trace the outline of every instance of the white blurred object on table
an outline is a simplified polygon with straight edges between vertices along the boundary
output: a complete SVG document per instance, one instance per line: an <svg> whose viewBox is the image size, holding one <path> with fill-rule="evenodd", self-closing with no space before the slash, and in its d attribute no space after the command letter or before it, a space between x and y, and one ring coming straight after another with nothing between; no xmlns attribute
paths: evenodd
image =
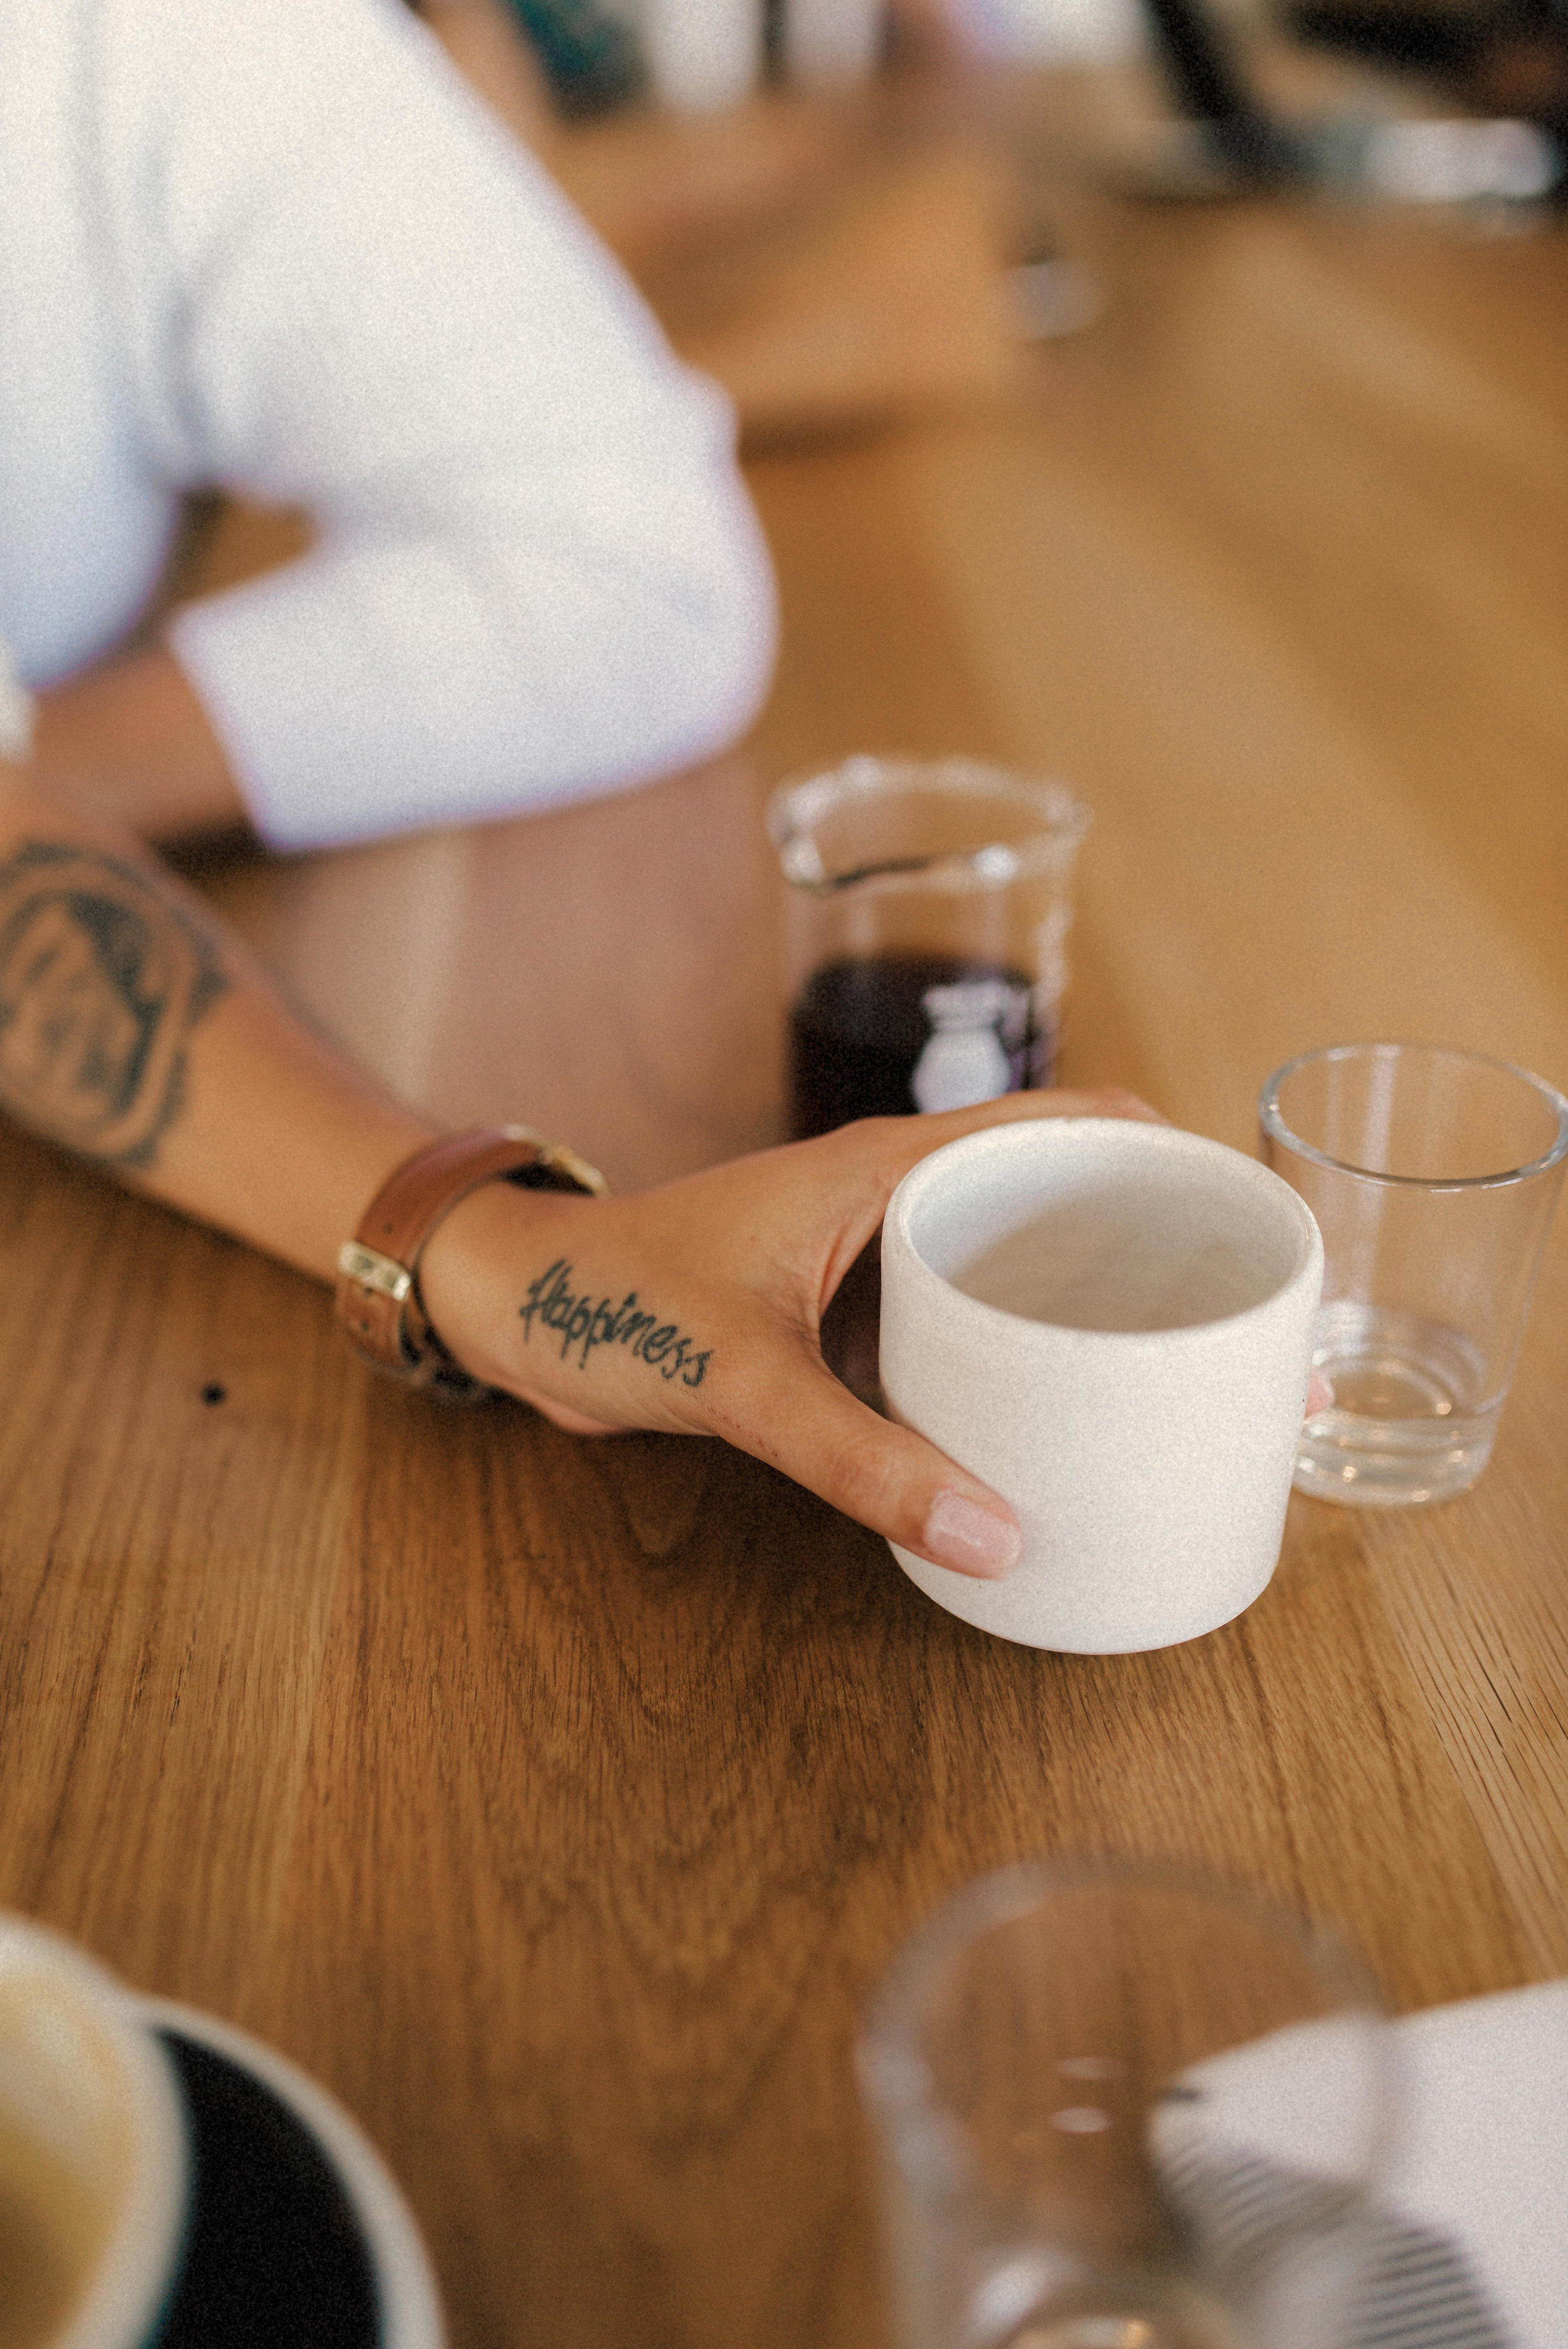
<svg viewBox="0 0 1568 2349"><path fill-rule="evenodd" d="M1395 2219L1449 2240L1507 2328L1511 2349L1561 2349L1568 2285L1568 1979L1421 2011L1400 2019L1393 2033L1399 2067L1400 2120L1384 2165L1379 2191ZM1285 2176L1301 2156L1301 2111L1312 2103L1320 2025L1276 2033L1205 2065L1205 2091L1222 2097L1226 2137Z"/></svg>

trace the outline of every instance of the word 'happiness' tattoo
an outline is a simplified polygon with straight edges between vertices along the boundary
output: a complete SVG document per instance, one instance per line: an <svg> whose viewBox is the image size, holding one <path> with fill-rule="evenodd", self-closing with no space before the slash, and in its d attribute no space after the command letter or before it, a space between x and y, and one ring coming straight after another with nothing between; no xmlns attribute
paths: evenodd
<svg viewBox="0 0 1568 2349"><path fill-rule="evenodd" d="M181 1112L189 1033L229 986L214 943L192 917L161 893L156 877L110 856L58 843L29 842L0 871L0 1109L43 1136L103 1163L138 1169L154 1164L160 1140Z"/></svg>
<svg viewBox="0 0 1568 2349"><path fill-rule="evenodd" d="M628 1346L633 1356L658 1368L662 1377L694 1389L702 1383L713 1350L693 1351L694 1341L673 1324L659 1325L657 1314L640 1310L636 1292L629 1292L618 1307L607 1296L595 1301L573 1290L573 1266L558 1258L527 1288L527 1302L519 1308L526 1342L531 1342L536 1317L542 1327L561 1333L561 1360L578 1348L578 1367L585 1369L592 1350L599 1344Z"/></svg>

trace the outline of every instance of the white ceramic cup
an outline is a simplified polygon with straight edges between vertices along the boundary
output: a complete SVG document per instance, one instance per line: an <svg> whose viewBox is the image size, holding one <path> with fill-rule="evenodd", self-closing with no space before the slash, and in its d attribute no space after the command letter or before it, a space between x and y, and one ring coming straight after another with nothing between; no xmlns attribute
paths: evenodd
<svg viewBox="0 0 1568 2349"><path fill-rule="evenodd" d="M170 2058L114 1977L68 1942L21 1917L0 1916L0 2344L39 2343L50 2349L138 2349L153 2337L179 2263L186 2213L188 2159L183 2103Z"/></svg>
<svg viewBox="0 0 1568 2349"><path fill-rule="evenodd" d="M1002 1582L968 1578L892 1546L907 1575L953 1614L1016 1642L1070 1652L1111 1653L1163 1647L1206 1633L1237 1615L1265 1588L1276 1563L1305 1406L1324 1261L1311 1211L1279 1176L1224 1145L1171 1128L1127 1120L1045 1118L988 1128L938 1150L910 1171L892 1198L883 1226L881 1378L888 1409L1010 1501L1024 1529L1023 1562Z"/></svg>

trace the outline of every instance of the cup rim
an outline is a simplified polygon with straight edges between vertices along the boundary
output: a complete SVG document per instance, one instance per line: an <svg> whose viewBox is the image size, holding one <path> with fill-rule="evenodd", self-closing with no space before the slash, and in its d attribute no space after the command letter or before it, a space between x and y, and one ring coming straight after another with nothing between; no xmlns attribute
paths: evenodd
<svg viewBox="0 0 1568 2349"><path fill-rule="evenodd" d="M32 1917L7 1910L0 1914L0 1970L47 1981L95 2017L112 2052L132 2118L132 2165L125 2193L112 2218L94 2271L67 2317L58 2349L91 2349L127 2337L128 2322L139 2321L149 2334L155 2330L178 2271L188 2206L190 2164L183 2100L168 2054L139 2021L132 1995L97 1956Z"/></svg>
<svg viewBox="0 0 1568 2349"><path fill-rule="evenodd" d="M1210 1138L1178 1127L1115 1117L1046 1115L975 1130L934 1149L908 1171L897 1186L885 1212L884 1233L891 1226L918 1278L946 1298L960 1298L966 1310L993 1319L1014 1333L1037 1332L1039 1341L1058 1349L1064 1340L1077 1346L1171 1350L1220 1332L1230 1334L1278 1306L1279 1300L1300 1282L1321 1277L1323 1243L1311 1208L1284 1179L1256 1159ZM1211 1159L1218 1155L1259 1191L1268 1191L1295 1221L1298 1252L1287 1273L1263 1297L1233 1313L1158 1330L1092 1330L1018 1314L968 1295L928 1263L909 1229L911 1215L937 1163L980 1146L1023 1147L1008 1136L1035 1137L1040 1130L1079 1132L1088 1126L1147 1138L1130 1145Z"/></svg>
<svg viewBox="0 0 1568 2349"><path fill-rule="evenodd" d="M1063 781L1028 775L991 761L961 755L928 757L892 753L859 753L831 767L808 770L780 782L767 801L764 823L788 884L805 894L827 898L855 889L872 895L937 889L998 890L1031 874L1066 867L1092 823L1092 812ZM1043 821L1039 836L1025 843L993 843L926 859L899 859L830 874L824 864L810 828L823 809L841 796L864 801L892 797L913 788L945 790L956 796L1012 797L1028 805Z"/></svg>
<svg viewBox="0 0 1568 2349"><path fill-rule="evenodd" d="M326 2158L355 2217L381 2302L384 2349L443 2349L447 2330L437 2283L424 2242L400 2186L363 2125L330 2090L282 2051L218 2015L173 1999L144 1994L132 2000L136 2017L152 2035L171 2033L221 2057L258 2082L300 2121Z"/></svg>
<svg viewBox="0 0 1568 2349"><path fill-rule="evenodd" d="M1257 1116L1265 1135L1310 1163L1366 1183L1398 1189L1442 1193L1508 1187L1548 1172L1568 1157L1568 1098L1547 1081L1506 1059L1464 1048L1407 1039L1376 1039L1310 1049L1295 1056L1272 1072L1260 1090ZM1528 1162L1482 1175L1439 1177L1383 1173L1333 1156L1305 1141L1290 1127L1279 1108L1278 1094L1289 1079L1310 1063L1348 1060L1380 1051L1426 1054L1487 1068L1516 1079L1534 1092L1556 1116L1558 1134L1549 1148Z"/></svg>

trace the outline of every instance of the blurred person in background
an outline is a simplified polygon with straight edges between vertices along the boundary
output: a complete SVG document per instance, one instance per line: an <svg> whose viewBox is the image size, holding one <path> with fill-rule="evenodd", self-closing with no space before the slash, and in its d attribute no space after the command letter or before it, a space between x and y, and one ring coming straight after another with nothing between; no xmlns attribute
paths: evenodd
<svg viewBox="0 0 1568 2349"><path fill-rule="evenodd" d="M389 0L279 8L265 0L102 0L77 9L0 0L0 636L36 698L31 765L154 839L246 819L273 846L294 848L504 813L640 780L713 755L748 724L768 682L775 627L769 563L733 460L733 418L719 393L676 364L641 300L537 163L479 107L422 27ZM150 642L135 634L176 546L183 500L214 487L309 512L317 537L301 561L179 611Z"/></svg>
<svg viewBox="0 0 1568 2349"><path fill-rule="evenodd" d="M878 70L801 89L772 78L748 98L716 111L680 111L651 104L634 32L610 0L410 0L474 89L539 158L649 296L677 351L728 391L748 443L806 436L995 399L1014 388L1020 345L1005 275L1017 233L1010 171L970 117L965 66L989 54L988 0L890 0Z"/></svg>
<svg viewBox="0 0 1568 2349"><path fill-rule="evenodd" d="M746 724L765 685L774 630L770 581L717 394L677 367L637 299L542 172L446 68L423 29L388 0L278 8L274 0L0 0L0 632L11 652L0 686L0 1114L146 1194L326 1281L389 1178L449 1139L302 1024L253 957L145 843L244 818L284 848L484 816L622 783L711 753ZM937 1118L871 1122L622 1199L489 1181L452 1206L417 1262L423 1354L585 1432L635 1426L724 1435L924 1557L982 1576L1010 1570L1020 1539L1007 1506L913 1433L886 1424L831 1377L817 1340L822 1312L910 1164L958 1132L1016 1115L1146 1112L1123 1095L1022 1095ZM137 636L176 541L182 495L216 486L309 508L319 537L301 561L180 611L160 634Z"/></svg>

